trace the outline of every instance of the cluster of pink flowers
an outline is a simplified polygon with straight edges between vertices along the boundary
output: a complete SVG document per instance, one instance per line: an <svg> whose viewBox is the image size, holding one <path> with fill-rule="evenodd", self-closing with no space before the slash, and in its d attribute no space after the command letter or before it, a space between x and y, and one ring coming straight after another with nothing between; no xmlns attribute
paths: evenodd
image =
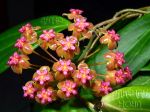
<svg viewBox="0 0 150 112"><path fill-rule="evenodd" d="M106 81L108 81L113 85L122 85L126 83L128 81L132 79L132 76L131 71L128 66L124 68L123 67L124 62L125 64L124 55L124 54L120 52L116 51L118 52L109 51L111 52L106 53L104 56L104 57L106 60L107 61L106 66L107 70L106 77Z"/></svg>
<svg viewBox="0 0 150 112"><path fill-rule="evenodd" d="M120 39L120 36L113 30L104 31L102 37L100 37L100 44L107 44L110 51L103 55L106 60L106 66L107 70L105 76L104 74L104 79L98 79L97 77L98 75L95 70L90 69L89 65L83 61L77 63L72 61L72 60L76 54L77 56L80 52L79 44L81 38L89 39L92 34L90 30L93 28L93 24L87 21L87 19L81 15L84 11L77 9L71 9L69 13L64 13L69 19L75 21L68 26L68 31L72 31L72 35L65 37L63 33L58 33L53 30L55 29L43 30L42 34L38 36L35 30L39 30L39 27L34 27L29 23L18 30L21 34L21 38L16 41L15 47L18 48L18 52L16 52L10 57L8 61L8 65L11 66L12 70L17 74L21 74L23 69L28 69L34 67L36 65L30 63L28 55L34 53L33 44L38 44L46 53L50 54L51 58L54 59L53 63L48 66L36 66L36 69L36 70L31 81L29 81L23 86L24 96L28 98L33 99L42 104L47 104L52 102L58 99L69 99L75 96L79 93L79 88L83 87L86 88L91 88L96 97L100 97L106 95L112 91L114 86L119 85L125 84L128 80L132 79L131 70L127 67L123 68L123 65L125 62L123 53L116 51L112 51L117 47L117 43ZM51 55L48 49L55 52L54 53L61 59L57 59Z"/></svg>
<svg viewBox="0 0 150 112"><path fill-rule="evenodd" d="M81 15L83 12L82 10L76 9L71 9L69 14L65 14L67 13L63 14L65 15L69 18L67 19L74 20L74 24L73 22L70 26L69 24L68 30L71 31L73 31L73 36L77 37L79 39L82 37L86 38L90 38L92 34L91 34L90 30L93 28L93 24L89 22L87 22L87 19Z"/></svg>

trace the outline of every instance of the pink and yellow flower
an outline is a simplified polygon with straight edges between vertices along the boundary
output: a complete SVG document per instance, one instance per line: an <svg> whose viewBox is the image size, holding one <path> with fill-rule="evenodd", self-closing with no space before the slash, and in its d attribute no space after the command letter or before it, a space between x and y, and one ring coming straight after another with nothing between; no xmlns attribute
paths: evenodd
<svg viewBox="0 0 150 112"><path fill-rule="evenodd" d="M61 57L62 58L68 59L72 59L73 58L75 54L79 54L80 50L78 45L78 41L76 37L72 36L67 36L66 38L59 41L60 45L56 50L57 55Z"/></svg>
<svg viewBox="0 0 150 112"><path fill-rule="evenodd" d="M22 73L22 69L28 69L30 66L30 64L28 60L29 60L29 57L25 55L20 55L16 52L11 56L10 57L8 61L8 65L11 66L12 69L15 73L20 74Z"/></svg>
<svg viewBox="0 0 150 112"><path fill-rule="evenodd" d="M19 30L19 31L22 35L23 36L27 39L27 42L32 43L30 44L37 42L37 34L34 30L34 29L30 23L25 24L27 25L22 26Z"/></svg>
<svg viewBox="0 0 150 112"><path fill-rule="evenodd" d="M122 65L123 64L125 63L124 56L124 54L120 52L115 52L111 51L107 53L104 55L104 57L107 61L107 69L110 70L114 70L116 68L120 68Z"/></svg>
<svg viewBox="0 0 150 112"><path fill-rule="evenodd" d="M95 95L99 97L99 96L103 96L111 92L112 90L112 86L111 88L110 82L104 81L102 81L98 79L96 80L95 80L93 84L92 89L94 91Z"/></svg>
<svg viewBox="0 0 150 112"><path fill-rule="evenodd" d="M87 23L87 19L83 17L81 18L77 18L75 19L75 23L72 23L68 28L69 31L73 31L73 36L77 37L79 39L83 36L85 38L90 38L92 34L91 33L89 30L93 28L93 24L88 22Z"/></svg>
<svg viewBox="0 0 150 112"><path fill-rule="evenodd" d="M126 78L126 82L127 81L132 79L132 73L129 67L128 66L124 68L124 73Z"/></svg>
<svg viewBox="0 0 150 112"><path fill-rule="evenodd" d="M57 50L56 49L58 46L59 42L58 41L64 38L64 35L61 33L57 33L52 29L48 30L43 30L43 34L41 34L39 39L39 43L42 48L47 49L49 48L53 50Z"/></svg>
<svg viewBox="0 0 150 112"><path fill-rule="evenodd" d="M88 67L88 65L84 63L80 63L78 67L78 70L75 70L75 71L72 75L75 82L79 85L86 85L90 83L90 81L92 81L96 76L96 72L94 70L90 70Z"/></svg>
<svg viewBox="0 0 150 112"><path fill-rule="evenodd" d="M67 99L72 97L76 95L77 93L77 87L76 83L71 80L65 80L67 81L59 82L57 86L59 90L58 89L57 94L60 98L64 99Z"/></svg>
<svg viewBox="0 0 150 112"><path fill-rule="evenodd" d="M108 49L111 50L115 49L117 47L117 43L120 39L119 33L118 35L114 30L110 30L103 32L104 34L105 35L100 38L100 43L105 44L107 44L108 45Z"/></svg>
<svg viewBox="0 0 150 112"><path fill-rule="evenodd" d="M32 81L30 81L26 83L25 86L22 87L24 92L24 97L28 97L33 99L37 90L34 86L34 82Z"/></svg>
<svg viewBox="0 0 150 112"><path fill-rule="evenodd" d="M99 97L99 96L103 96L111 92L112 90L112 86L111 88L110 82L104 81L102 81L98 79L97 79L93 82L92 89L94 91L95 95Z"/></svg>
<svg viewBox="0 0 150 112"><path fill-rule="evenodd" d="M123 70L121 69L117 71L116 71L115 75L115 79L117 84L121 85L125 84L125 75Z"/></svg>
<svg viewBox="0 0 150 112"><path fill-rule="evenodd" d="M110 82L106 82L102 81L101 84L100 88L99 89L101 94L104 95L105 95L111 92L112 90L112 86L111 88Z"/></svg>
<svg viewBox="0 0 150 112"><path fill-rule="evenodd" d="M53 88L50 87L46 89L44 88L43 88L39 91L37 93L36 98L35 96L36 101L42 104L46 104L51 103L51 102L56 100L56 93L53 89Z"/></svg>
<svg viewBox="0 0 150 112"><path fill-rule="evenodd" d="M15 47L19 49L19 51L20 51L25 54L31 54L33 52L33 48L31 44L28 43L26 38L24 37L19 38L21 39L17 39L17 43L16 41Z"/></svg>
<svg viewBox="0 0 150 112"><path fill-rule="evenodd" d="M126 83L128 81L132 79L132 75L131 71L129 67L125 67L123 70L123 68L118 70L108 71L107 72L105 80L110 82L111 84L111 85L115 86L118 85L122 85Z"/></svg>
<svg viewBox="0 0 150 112"><path fill-rule="evenodd" d="M70 9L70 13L64 13L63 15L67 16L69 20L70 18L70 20L75 19L83 16L80 15L84 12L82 10L78 9Z"/></svg>
<svg viewBox="0 0 150 112"><path fill-rule="evenodd" d="M43 66L38 70L37 69L36 73L34 73L33 78L33 80L37 82L41 85L44 85L49 83L53 81L54 80L53 77L52 73L50 72L50 68L47 66Z"/></svg>
<svg viewBox="0 0 150 112"><path fill-rule="evenodd" d="M52 68L55 73L55 79L58 80L63 80L65 78L71 77L70 76L74 71L76 68L75 64L70 61L72 60L59 60L58 62L54 63L53 68Z"/></svg>

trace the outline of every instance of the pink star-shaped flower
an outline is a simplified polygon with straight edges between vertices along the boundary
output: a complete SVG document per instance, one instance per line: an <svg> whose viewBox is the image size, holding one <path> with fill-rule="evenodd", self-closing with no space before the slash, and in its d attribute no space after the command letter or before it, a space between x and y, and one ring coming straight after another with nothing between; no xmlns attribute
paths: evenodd
<svg viewBox="0 0 150 112"><path fill-rule="evenodd" d="M32 81L30 81L26 83L25 86L22 87L24 92L24 97L34 98L34 95L37 89L35 88L33 84L35 83Z"/></svg>
<svg viewBox="0 0 150 112"><path fill-rule="evenodd" d="M71 37L67 36L66 39L60 41L61 46L62 44L63 50L67 51L68 50L75 50L76 49L75 45L77 42L77 38L73 36L69 36Z"/></svg>
<svg viewBox="0 0 150 112"><path fill-rule="evenodd" d="M70 11L72 14L79 15L83 13L83 11L78 9L70 9Z"/></svg>
<svg viewBox="0 0 150 112"><path fill-rule="evenodd" d="M118 65L121 66L124 62L125 64L124 55L124 54L120 52L116 52L115 55L116 53L115 58L116 60Z"/></svg>
<svg viewBox="0 0 150 112"><path fill-rule="evenodd" d="M53 81L53 77L51 73L49 72L50 68L47 66L43 66L38 70L37 70L35 74L33 76L33 80L38 82L42 85L46 83L46 82L50 82Z"/></svg>
<svg viewBox="0 0 150 112"><path fill-rule="evenodd" d="M122 69L121 69L117 71L116 71L115 75L115 79L117 83L117 84L121 84L121 85L125 83L125 75Z"/></svg>
<svg viewBox="0 0 150 112"><path fill-rule="evenodd" d="M60 83L61 87L60 85L61 88L59 88L61 91L65 93L66 97L70 97L72 95L76 95L77 93L76 86L77 86L75 82L74 84L74 82L70 80L66 80L66 81Z"/></svg>
<svg viewBox="0 0 150 112"><path fill-rule="evenodd" d="M44 29L43 34L40 35L40 38L43 40L47 41L47 42L51 40L52 39L54 39L56 35L55 34L54 30L52 29L50 30L45 30Z"/></svg>
<svg viewBox="0 0 150 112"><path fill-rule="evenodd" d="M110 86L110 82L106 82L102 81L100 87L100 92L106 95L107 94L112 91L112 87Z"/></svg>
<svg viewBox="0 0 150 112"><path fill-rule="evenodd" d="M77 31L81 32L87 29L90 25L87 21L86 23L86 18L77 18L74 25L75 25L76 28L77 26Z"/></svg>
<svg viewBox="0 0 150 112"><path fill-rule="evenodd" d="M68 72L73 71L73 67L69 65L71 65L71 60L66 60L68 61L64 60L60 60L59 63L60 64L57 68L58 71L63 73L65 75L69 74L68 73Z"/></svg>
<svg viewBox="0 0 150 112"><path fill-rule="evenodd" d="M84 85L85 83L93 78L93 76L94 75L90 74L90 69L86 68L80 68L79 71L80 72L76 74L76 77L81 80L81 81Z"/></svg>
<svg viewBox="0 0 150 112"><path fill-rule="evenodd" d="M52 95L53 97L53 90L48 88L49 89L42 88L42 90L38 91L36 97L36 98L40 103L45 104L52 102L53 100Z"/></svg>
<svg viewBox="0 0 150 112"><path fill-rule="evenodd" d="M118 35L115 31L116 30L110 30L106 31L108 32L108 34L112 37L110 38L116 41L119 41L120 39L119 33Z"/></svg>

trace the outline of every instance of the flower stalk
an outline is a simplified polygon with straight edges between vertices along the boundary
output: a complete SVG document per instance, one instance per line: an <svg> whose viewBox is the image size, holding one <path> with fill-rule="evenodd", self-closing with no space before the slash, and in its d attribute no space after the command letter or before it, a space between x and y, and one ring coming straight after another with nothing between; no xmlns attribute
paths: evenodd
<svg viewBox="0 0 150 112"><path fill-rule="evenodd" d="M144 14L150 13L150 11L148 11L144 10L149 8L150 8L150 7L145 7L147 8L135 9L128 9L122 10L116 13L113 17L113 18L107 20L97 24L97 26L96 24L92 30L91 30L92 32L97 34L97 30L102 27L104 27L102 28L106 30L108 29L117 22L121 20L126 19L140 16ZM85 59L89 58L89 56L87 56L91 50L92 50L96 43L102 35L102 34L98 32L99 34L99 36L96 36L92 35L92 37L91 37L89 42L85 49L79 58L78 61L79 62Z"/></svg>

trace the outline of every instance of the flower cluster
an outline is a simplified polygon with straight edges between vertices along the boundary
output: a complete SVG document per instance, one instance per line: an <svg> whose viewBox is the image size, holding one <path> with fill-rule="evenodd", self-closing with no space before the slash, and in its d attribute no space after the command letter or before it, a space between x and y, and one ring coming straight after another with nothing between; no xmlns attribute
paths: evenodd
<svg viewBox="0 0 150 112"><path fill-rule="evenodd" d="M59 40L63 39L64 37L65 36L61 33L57 33L52 29L48 30L44 30L42 35L41 33L39 40L39 44L43 49L47 49L50 48L52 50L56 50L56 48L57 48L59 44Z"/></svg>
<svg viewBox="0 0 150 112"><path fill-rule="evenodd" d="M114 30L102 31L103 36L99 38L101 44L107 44L110 51L104 54L104 57L106 61L106 66L107 70L105 75L103 75L103 79L99 79L99 74L97 74L95 70L92 70L85 60L75 62L75 55L79 55L80 51L79 44L82 39L90 39L91 35L92 35L91 30L93 28L93 24L87 21L87 19L81 15L84 11L77 9L71 9L69 13L64 14L71 20L74 22L68 26L68 31L71 31L72 35L70 36L66 36L62 33L58 33L54 31L54 29L45 30L38 36L35 30L39 30L39 27L34 27L29 23L18 30L21 34L21 38L18 39L15 44L15 47L18 48L18 52L16 52L8 59L8 64L16 74L21 74L23 69L27 69L32 68L37 69L33 75L32 80L29 81L23 86L24 96L30 99L33 99L42 104L47 104L52 102L58 99L63 99L67 100L77 95L81 91L79 91L81 87L86 88L90 88L97 97L103 96L113 91L113 87L117 85L123 85L128 81L132 79L131 70L127 67L123 68L123 64L125 63L124 54L118 51L112 51L117 47L117 43L120 39L120 37ZM37 65L30 63L28 55L34 53L42 58L51 62L50 64L45 66ZM49 58L43 56L45 55L41 55L34 51L34 45L38 45L43 50L51 57ZM57 55L56 58L53 54Z"/></svg>
<svg viewBox="0 0 150 112"><path fill-rule="evenodd" d="M125 63L124 56L124 54L120 52L116 51L118 52L109 51L111 52L106 53L104 56L107 62L106 64L107 72L106 77L106 81L108 81L113 85L117 85L117 84L121 85L126 83L128 81L132 79L132 76L131 71L128 66L124 68L123 67L122 65Z"/></svg>
<svg viewBox="0 0 150 112"><path fill-rule="evenodd" d="M73 36L77 37L79 39L84 37L85 38L90 38L92 34L91 34L90 30L93 28L93 24L89 22L87 22L87 19L81 15L83 12L82 10L76 9L70 9L70 13L68 14L65 13L64 16L65 14L68 18L69 19L74 20L74 24L73 22L71 25L70 24L68 30L71 31L73 31Z"/></svg>
<svg viewBox="0 0 150 112"><path fill-rule="evenodd" d="M132 79L131 69L130 71L129 67L126 67L121 69L111 71L107 71L106 80L107 81L109 81L113 86L118 85L122 85L126 83L128 81Z"/></svg>
<svg viewBox="0 0 150 112"><path fill-rule="evenodd" d="M52 73L50 72L50 68L47 66L43 66L35 72L33 76L33 80L32 81L28 81L25 85L24 87L23 85L24 95L24 96L30 98L30 99L34 99L38 102L43 104L47 104L51 102L56 100L56 92L52 87L48 86L54 82L54 79Z"/></svg>
<svg viewBox="0 0 150 112"><path fill-rule="evenodd" d="M38 28L31 27L33 26L29 23L25 24L27 25L21 27L19 30L19 31L23 37L25 37L28 42L31 43L35 43L37 40L37 33L35 32L36 28L37 30Z"/></svg>

